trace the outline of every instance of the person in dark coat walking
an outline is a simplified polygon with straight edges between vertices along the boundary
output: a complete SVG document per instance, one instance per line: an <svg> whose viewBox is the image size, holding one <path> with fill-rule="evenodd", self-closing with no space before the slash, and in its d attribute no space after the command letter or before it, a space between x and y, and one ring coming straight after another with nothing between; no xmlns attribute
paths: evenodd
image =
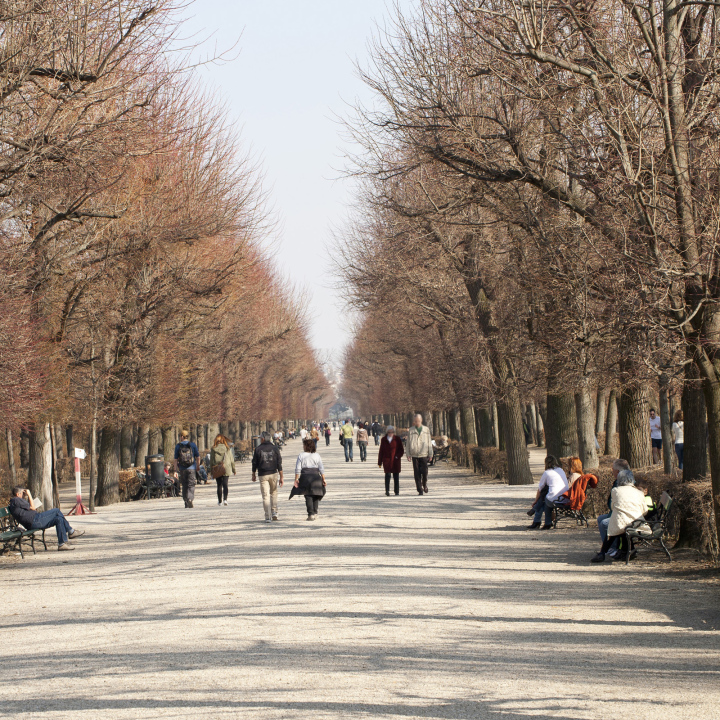
<svg viewBox="0 0 720 720"><path fill-rule="evenodd" d="M385 482L386 496L390 495L390 478L392 473L394 483L394 494L399 496L399 477L401 470L401 462L404 451L403 443L400 437L395 434L395 428L389 425L380 443L378 458L378 466L383 468L385 473Z"/></svg>

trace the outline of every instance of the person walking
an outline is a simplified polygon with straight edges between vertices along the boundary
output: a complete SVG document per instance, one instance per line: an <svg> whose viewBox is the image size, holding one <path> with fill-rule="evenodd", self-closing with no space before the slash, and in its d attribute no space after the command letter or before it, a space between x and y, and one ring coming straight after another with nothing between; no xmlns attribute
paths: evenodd
<svg viewBox="0 0 720 720"><path fill-rule="evenodd" d="M658 464L660 461L662 449L662 441L661 418L656 413L654 408L651 408L649 412L649 420L652 451L653 464Z"/></svg>
<svg viewBox="0 0 720 720"><path fill-rule="evenodd" d="M305 495L308 521L315 521L318 514L318 506L326 491L326 482L323 463L321 458L317 451L316 442L308 437L303 443L303 452L299 454L296 461L294 485L290 495L290 499L295 495Z"/></svg>
<svg viewBox="0 0 720 720"><path fill-rule="evenodd" d="M186 508L193 508L194 495L200 461L200 454L196 444L189 440L189 430L182 430L180 442L175 446L174 459L175 471L178 472L182 489L182 495Z"/></svg>
<svg viewBox="0 0 720 720"><path fill-rule="evenodd" d="M367 430L363 422L359 422L356 437L360 455L360 461L364 463L367 459L367 449L369 438Z"/></svg>
<svg viewBox="0 0 720 720"><path fill-rule="evenodd" d="M252 460L252 482L256 482L259 475L261 492L266 524L278 520L278 487L282 487L284 483L282 464L282 455L279 448L273 442L269 432L262 432L261 437L261 443L255 449Z"/></svg>
<svg viewBox="0 0 720 720"><path fill-rule="evenodd" d="M234 457L228 438L219 433L215 438L211 454L210 464L212 476L216 479L217 487L218 505L228 505L228 487L229 475L236 473Z"/></svg>
<svg viewBox="0 0 720 720"><path fill-rule="evenodd" d="M375 444L377 447L380 443L381 428L379 422L375 421L371 424L371 433L374 439Z"/></svg>
<svg viewBox="0 0 720 720"><path fill-rule="evenodd" d="M394 494L399 496L399 477L401 470L401 463L404 452L404 448L401 438L395 434L395 430L394 426L388 426L379 446L378 459L378 466L383 468L385 475L385 492L386 496L390 496L390 479L392 474L394 485Z"/></svg>
<svg viewBox="0 0 720 720"><path fill-rule="evenodd" d="M329 425L329 423L325 423L324 428L324 437L325 435L326 446L330 445L332 431Z"/></svg>
<svg viewBox="0 0 720 720"><path fill-rule="evenodd" d="M412 463L417 490L419 495L428 494L427 484L428 480L428 464L433 456L432 438L428 427L423 424L422 414L416 414L413 423L413 427L409 429L406 449L407 457Z"/></svg>
<svg viewBox="0 0 720 720"><path fill-rule="evenodd" d="M354 462L353 453L353 427L350 419L347 419L341 429L342 440L344 448L346 462Z"/></svg>
<svg viewBox="0 0 720 720"><path fill-rule="evenodd" d="M674 420L672 426L672 432L674 440L674 445L676 454L678 461L678 468L682 470L683 468L684 456L684 416L682 410L677 410L674 415Z"/></svg>

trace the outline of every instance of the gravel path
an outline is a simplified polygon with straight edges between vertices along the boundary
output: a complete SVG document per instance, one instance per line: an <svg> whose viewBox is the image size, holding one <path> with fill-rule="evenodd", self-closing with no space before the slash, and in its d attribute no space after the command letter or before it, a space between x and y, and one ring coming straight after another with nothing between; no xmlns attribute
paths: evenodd
<svg viewBox="0 0 720 720"><path fill-rule="evenodd" d="M259 488L249 482L249 466L231 482L230 506L218 508L212 486L199 487L195 509L185 510L178 499L116 505L75 523L88 531L75 553L40 552L22 562L13 558L0 561L3 583L1 717L84 719L211 718L352 718L517 720L541 717L705 720L720 717L720 602L717 582L668 573L664 564L643 558L633 566L590 566L587 561L596 546L596 534L573 530L544 533L522 531L532 489L470 483L466 472L446 465L431 471L429 496L416 496L407 463L401 478L401 497L385 497L382 476L373 462L345 464L336 437L329 448L320 448L327 465L328 489L317 523L306 522L302 497L288 502L289 484L281 492L279 523L264 524ZM285 449L286 466L291 470L299 442Z"/></svg>

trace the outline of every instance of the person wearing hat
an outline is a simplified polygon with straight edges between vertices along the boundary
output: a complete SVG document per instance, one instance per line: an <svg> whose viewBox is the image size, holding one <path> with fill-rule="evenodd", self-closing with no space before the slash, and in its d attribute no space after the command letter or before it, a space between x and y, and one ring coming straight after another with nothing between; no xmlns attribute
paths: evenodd
<svg viewBox="0 0 720 720"><path fill-rule="evenodd" d="M189 430L181 430L180 442L176 446L174 456L174 463L176 472L178 472L182 489L182 495L186 508L192 508L193 506L195 488L197 481L197 475L199 468L200 455L197 445L189 440Z"/></svg>
<svg viewBox="0 0 720 720"><path fill-rule="evenodd" d="M391 473L394 481L394 494L399 496L399 477L401 470L401 462L404 451L403 443L400 437L396 435L394 426L388 426L385 434L382 438L380 443L378 457L378 466L383 468L385 475L385 492L386 496L390 496L390 479Z"/></svg>

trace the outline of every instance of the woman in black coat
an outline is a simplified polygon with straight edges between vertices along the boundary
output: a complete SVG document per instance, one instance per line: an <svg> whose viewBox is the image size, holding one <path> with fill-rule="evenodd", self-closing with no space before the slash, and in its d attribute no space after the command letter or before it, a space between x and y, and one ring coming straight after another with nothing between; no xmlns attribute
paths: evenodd
<svg viewBox="0 0 720 720"><path fill-rule="evenodd" d="M389 496L390 492L390 479L391 473L394 481L394 494L399 496L399 475L401 471L401 463L404 452L404 448L401 438L395 434L395 428L389 425L380 443L378 458L378 466L383 468L385 473L385 481L386 495Z"/></svg>

